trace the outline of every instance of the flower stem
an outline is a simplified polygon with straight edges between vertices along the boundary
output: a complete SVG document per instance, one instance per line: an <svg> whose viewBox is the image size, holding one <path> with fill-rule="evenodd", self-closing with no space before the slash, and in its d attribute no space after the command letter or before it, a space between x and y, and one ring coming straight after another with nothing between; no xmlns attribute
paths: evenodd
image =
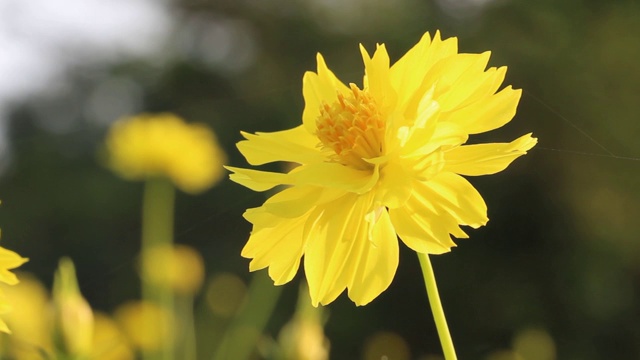
<svg viewBox="0 0 640 360"><path fill-rule="evenodd" d="M149 179L145 185L143 199L142 230L142 296L144 300L162 308L172 317L174 312L174 299L171 289L165 284L158 284L151 282L153 266L163 266L154 262L153 251L161 247L173 247L173 225L175 190L172 184L167 179ZM145 351L142 357L146 360L172 360L174 356L173 342L168 339L163 342L163 348L156 352Z"/></svg>
<svg viewBox="0 0 640 360"><path fill-rule="evenodd" d="M213 356L211 360L225 360L229 359L238 360L245 360L250 359L252 354L269 319L273 313L274 309L282 291L283 286L274 286L266 271L255 272L249 286L247 303L243 305L240 312L236 315Z"/></svg>
<svg viewBox="0 0 640 360"><path fill-rule="evenodd" d="M441 344L444 354L446 360L455 360L457 359L453 343L449 331L444 312L441 304L433 270L431 264L428 254L418 253L419 262L421 266L432 313L435 321Z"/></svg>

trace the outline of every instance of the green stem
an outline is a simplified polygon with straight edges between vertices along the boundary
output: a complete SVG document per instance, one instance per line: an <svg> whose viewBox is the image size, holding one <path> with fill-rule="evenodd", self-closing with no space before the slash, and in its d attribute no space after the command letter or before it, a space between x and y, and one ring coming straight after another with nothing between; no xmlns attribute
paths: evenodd
<svg viewBox="0 0 640 360"><path fill-rule="evenodd" d="M418 256L422 270L431 309L436 325L444 355L446 360L455 360L457 359L453 343L450 334L440 299L434 274L430 260L427 254L418 253Z"/></svg>
<svg viewBox="0 0 640 360"><path fill-rule="evenodd" d="M196 333L194 319L194 304L193 297L190 293L176 296L176 310L178 325L176 328L180 329L181 333L176 336L176 341L178 341L178 345L176 348L177 353L181 355L181 359L186 360L196 360L197 358Z"/></svg>
<svg viewBox="0 0 640 360"><path fill-rule="evenodd" d="M272 281L268 276L266 271L255 272L249 288L247 302L233 320L229 328L225 333L221 342L211 360L224 360L228 359L239 360L245 360L250 359L257 343L274 309L282 291L282 286L274 286Z"/></svg>
<svg viewBox="0 0 640 360"><path fill-rule="evenodd" d="M142 230L142 295L143 299L163 308L173 317L174 299L170 288L164 284L155 284L148 281L151 277L149 273L153 266L163 266L155 263L152 257L153 250L159 247L168 247L173 246L173 234L175 189L169 181L164 179L149 179L145 185L143 199ZM156 352L145 352L143 358L147 360L172 360L174 356L173 341L163 341L163 348Z"/></svg>

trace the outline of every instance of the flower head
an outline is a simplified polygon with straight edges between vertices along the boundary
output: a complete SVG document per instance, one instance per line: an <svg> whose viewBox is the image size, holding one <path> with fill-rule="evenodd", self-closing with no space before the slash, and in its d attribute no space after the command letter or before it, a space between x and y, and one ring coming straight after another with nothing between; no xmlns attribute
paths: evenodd
<svg viewBox="0 0 640 360"><path fill-rule="evenodd" d="M178 187L185 192L196 193L206 190L219 180L223 174L222 164L226 158L219 147L213 132L203 125L185 123L182 119L174 115L166 113L155 115L140 115L130 118L121 119L114 124L106 140L109 167L126 179L139 180L155 177L167 177Z"/></svg>
<svg viewBox="0 0 640 360"><path fill-rule="evenodd" d="M322 56L317 55L317 72L307 72L303 79L304 112L302 125L289 130L272 133L242 134L246 139L236 145L251 165L259 165L279 160L301 164L286 174L228 167L233 173L231 179L255 191L265 191L279 185L290 185L270 198L260 207L247 210L244 217L253 224L253 231L241 255L251 259L250 271L269 267L269 274L277 286L290 281L297 272L302 255L313 305L331 303L346 288L350 297L358 306L370 302L389 286L397 269L399 257L398 237L410 248L420 253L439 254L448 252L455 244L450 237L468 238L459 225L478 227L488 222L486 206L480 194L462 175L484 175L499 172L537 143L529 133L511 142L465 145L470 135L485 132L503 126L514 117L521 92L509 86L498 91L506 72L506 67L486 69L490 54L458 54L456 38L441 40L439 32L432 39L428 33L393 66L384 45L378 45L372 57L360 46L365 68L363 86L345 85L328 69Z"/></svg>
<svg viewBox="0 0 640 360"><path fill-rule="evenodd" d="M204 278L204 262L201 256L194 248L184 245L174 245L170 246L155 246L149 250L149 257L151 260L145 264L149 268L142 272L149 276L144 280L158 286L166 286L170 288L178 294L188 294L193 295L201 288Z"/></svg>

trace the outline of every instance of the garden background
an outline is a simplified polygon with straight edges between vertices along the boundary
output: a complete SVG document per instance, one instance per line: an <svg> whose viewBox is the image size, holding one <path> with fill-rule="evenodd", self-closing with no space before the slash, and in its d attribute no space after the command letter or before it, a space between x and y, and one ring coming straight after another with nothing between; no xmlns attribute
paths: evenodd
<svg viewBox="0 0 640 360"><path fill-rule="evenodd" d="M556 359L640 359L640 206L640 101L640 4L635 1L395 0L192 0L188 1L0 0L0 222L3 246L31 259L18 270L31 273L50 288L59 257L70 256L76 265L81 291L93 308L110 314L122 302L139 297L139 282L136 267L139 248L142 183L124 181L106 169L101 155L103 140L110 124L120 117L145 112L174 112L191 122L205 123L215 131L231 166L246 165L234 145L243 131L275 131L299 125L303 107L302 74L315 68L315 53L322 52L330 68L343 80L361 83L362 67L358 42L370 50L384 42L394 62L426 33L440 29L444 38L458 36L460 52L492 51L490 66L509 66L505 83L524 90L516 118L504 128L474 138L498 143L532 131L540 144L498 176L470 178L487 202L490 222L459 243L451 253L432 257L441 296L458 354L461 359L510 359L506 351L531 338L553 347ZM416 359L441 352L415 254L402 244L400 266L391 287L368 306L356 307L344 294L324 310L331 359L379 359L387 345L399 351L393 358ZM239 256L251 228L241 215L246 208L261 205L266 195L250 191L226 179L201 196L177 193L175 239L198 250L205 261L207 280L195 303L199 322L199 358L210 359L220 338L220 326L230 321L209 312L208 284L221 274L231 274L249 284L248 260ZM275 339L295 310L302 270L293 282L275 290L282 292L264 332Z"/></svg>

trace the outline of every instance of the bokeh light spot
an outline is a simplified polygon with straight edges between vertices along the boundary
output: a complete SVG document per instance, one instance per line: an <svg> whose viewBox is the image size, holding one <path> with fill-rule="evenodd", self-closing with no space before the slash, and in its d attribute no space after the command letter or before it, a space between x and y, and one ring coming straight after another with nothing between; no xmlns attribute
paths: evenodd
<svg viewBox="0 0 640 360"><path fill-rule="evenodd" d="M236 313L245 301L247 293L247 288L244 282L236 275L229 273L221 273L211 279L206 291L206 298L208 306L214 314L223 317L231 317Z"/></svg>

